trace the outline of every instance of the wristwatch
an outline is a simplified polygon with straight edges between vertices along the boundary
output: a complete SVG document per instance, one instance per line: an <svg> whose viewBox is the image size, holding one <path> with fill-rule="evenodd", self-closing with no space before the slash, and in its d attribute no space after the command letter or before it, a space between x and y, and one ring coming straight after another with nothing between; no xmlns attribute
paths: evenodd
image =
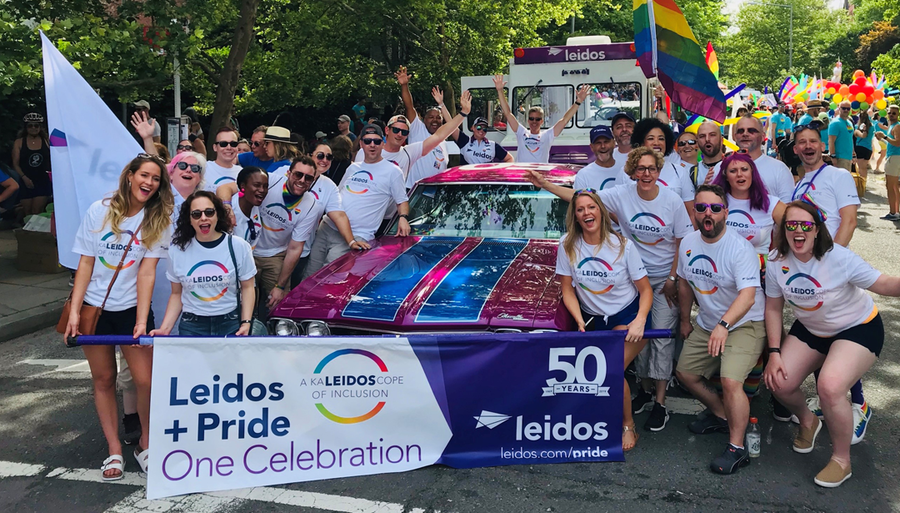
<svg viewBox="0 0 900 513"><path fill-rule="evenodd" d="M674 275L669 275L667 279L673 282L675 282L677 281L677 277Z"/></svg>
<svg viewBox="0 0 900 513"><path fill-rule="evenodd" d="M718 321L718 325L722 326L727 330L729 330L731 326L728 322L723 319L721 319Z"/></svg>
<svg viewBox="0 0 900 513"><path fill-rule="evenodd" d="M397 217L405 219L408 221L408 214L399 214L399 216Z"/></svg>

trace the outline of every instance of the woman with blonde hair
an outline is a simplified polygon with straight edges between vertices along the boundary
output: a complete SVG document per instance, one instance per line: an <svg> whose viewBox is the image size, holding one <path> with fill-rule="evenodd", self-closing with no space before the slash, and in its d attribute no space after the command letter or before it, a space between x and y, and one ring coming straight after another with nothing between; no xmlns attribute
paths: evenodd
<svg viewBox="0 0 900 513"><path fill-rule="evenodd" d="M286 128L275 126L269 126L266 131L263 143L267 156L274 161L269 167L270 175L277 175L282 171L281 168L285 166L284 173L288 170L292 161L300 155L296 142L292 139L290 131Z"/></svg>
<svg viewBox="0 0 900 513"><path fill-rule="evenodd" d="M166 249L171 239L171 216L174 201L165 166L158 156L141 153L130 162L121 173L117 190L112 197L93 203L89 208L76 235L73 251L81 255L74 281L64 339L82 334L81 311L83 305L101 308L93 334L142 336L155 327L150 305L158 259L166 257ZM114 346L82 346L92 374L95 403L103 432L108 444L109 456L101 466L103 482L122 479L125 463L118 434L116 391L115 387L117 371ZM142 434L134 455L145 472L148 458L150 393L152 350L144 347L122 345L121 350L130 367L137 390L137 400Z"/></svg>
<svg viewBox="0 0 900 513"><path fill-rule="evenodd" d="M624 367L628 366L646 345L647 340L642 337L653 300L653 292L645 269L634 243L613 230L610 216L594 189L576 190L567 212L566 222L567 232L561 239L557 255L557 273L560 277L564 304L577 323L579 331L627 330L624 349ZM635 446L638 436L634 429L630 388L626 378L624 382L623 409L623 451L629 451Z"/></svg>

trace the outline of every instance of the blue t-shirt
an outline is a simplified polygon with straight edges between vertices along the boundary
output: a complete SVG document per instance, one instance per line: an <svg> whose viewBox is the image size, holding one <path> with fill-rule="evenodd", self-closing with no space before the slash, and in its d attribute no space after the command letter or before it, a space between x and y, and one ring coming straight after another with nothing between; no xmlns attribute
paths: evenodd
<svg viewBox="0 0 900 513"><path fill-rule="evenodd" d="M804 125L808 125L809 123L813 121L813 117L810 114L806 113L802 116L801 116L797 123L798 126Z"/></svg>
<svg viewBox="0 0 900 513"><path fill-rule="evenodd" d="M835 155L837 159L851 160L853 155L853 125L847 120L838 117L831 120L828 129L828 137L835 136L834 148L831 148L831 153Z"/></svg>
<svg viewBox="0 0 900 513"><path fill-rule="evenodd" d="M283 160L279 161L269 160L264 161L258 158L251 152L245 152L238 155L238 159L240 167L254 166L258 167L268 172L275 170L285 165L290 165L290 160Z"/></svg>
<svg viewBox="0 0 900 513"><path fill-rule="evenodd" d="M0 169L0 183L2 183L9 179L11 177L5 173L1 167Z"/></svg>
<svg viewBox="0 0 900 513"><path fill-rule="evenodd" d="M863 138L858 138L856 144L861 147L871 150L872 148L872 142L875 131L877 130L875 126L869 125L867 131L868 132ZM862 132L862 130L858 127L856 128Z"/></svg>
<svg viewBox="0 0 900 513"><path fill-rule="evenodd" d="M792 128L793 124L789 117L781 113L777 113L771 116L771 123L774 125L776 137L783 137L788 136Z"/></svg>

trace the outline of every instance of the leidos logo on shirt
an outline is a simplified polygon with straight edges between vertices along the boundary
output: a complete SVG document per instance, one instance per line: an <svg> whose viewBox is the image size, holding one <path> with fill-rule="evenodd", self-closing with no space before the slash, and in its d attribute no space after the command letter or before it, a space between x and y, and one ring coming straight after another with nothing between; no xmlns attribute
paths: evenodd
<svg viewBox="0 0 900 513"><path fill-rule="evenodd" d="M703 254L698 254L692 258L688 264L689 269L688 273L691 277L688 281L697 293L708 295L715 293L718 288L716 284L717 265L711 257ZM707 289L701 288L697 283L700 282L706 284L712 284L711 288ZM685 255L690 257L692 251L688 250ZM706 268L711 266L711 271Z"/></svg>
<svg viewBox="0 0 900 513"><path fill-rule="evenodd" d="M227 291L227 286L226 279L228 274L228 270L224 264L211 260L206 260L196 264L187 272L187 282L185 285L193 297L202 301L209 302L215 301L223 297ZM221 290L211 296L201 295L201 293L206 294L216 291L224 285Z"/></svg>
<svg viewBox="0 0 900 513"><path fill-rule="evenodd" d="M654 214L645 212L641 212L632 217L629 223L632 233L632 237L636 242L647 245L656 245L663 241L665 237L660 237L666 225L660 217ZM654 237L657 240L650 242ZM643 239L637 236L641 235Z"/></svg>
<svg viewBox="0 0 900 513"><path fill-rule="evenodd" d="M579 287L587 291L597 295L604 294L612 290L615 280L615 274L611 272L612 268L610 264L599 258L593 257L589 257L582 260L578 266L580 276L582 280L601 285L607 285L603 290L593 290L579 280ZM602 266L606 268L606 271L601 270L599 271L591 269L581 269L587 264L593 261L599 262Z"/></svg>
<svg viewBox="0 0 900 513"><path fill-rule="evenodd" d="M611 183L615 186L615 178L608 178L602 182L600 186L599 190L604 190L607 185Z"/></svg>
<svg viewBox="0 0 900 513"><path fill-rule="evenodd" d="M334 351L326 356L317 364L309 381L301 380L300 385L314 387L312 397L319 400L315 404L317 410L327 419L340 424L349 424L360 423L370 419L379 413L386 404L385 399L389 396L390 388L403 385L403 376L389 373L387 365L378 355L368 350L349 348ZM343 416L333 412L337 411L345 413L356 411L362 414L353 416ZM340 357L341 361L328 367L331 372L325 372L325 367ZM371 408L372 399L378 399ZM331 409L324 406L327 401Z"/></svg>
<svg viewBox="0 0 900 513"><path fill-rule="evenodd" d="M529 136L524 140L525 146L528 151L532 153L537 153L540 149L540 137Z"/></svg>
<svg viewBox="0 0 900 513"><path fill-rule="evenodd" d="M743 236L748 240L752 240L756 233L755 221L750 214L742 210L737 209L729 211L736 216L744 216L748 222L744 222L738 219L733 219L730 214L726 221L726 225L735 229L739 234Z"/></svg>
<svg viewBox="0 0 900 513"><path fill-rule="evenodd" d="M111 231L105 234L101 239L101 243L98 253L98 257L101 263L106 267L113 270L117 268L118 262L109 262L103 256L111 257L115 256L121 259L121 254L128 247L128 243L134 236L134 232L127 230L122 232L123 237L117 238L115 234ZM135 251L139 249L140 243L139 239L135 238L128 254L133 255ZM134 258L127 262L123 262L122 270L126 269L133 265L136 261ZM124 243L119 241L125 241Z"/></svg>
<svg viewBox="0 0 900 513"><path fill-rule="evenodd" d="M273 203L265 206L265 214L272 219L276 219L283 224L286 224L292 221L292 212L283 203ZM266 224L264 216L261 221L262 227L267 230L275 232L279 232L284 230L284 228L275 228ZM279 213L283 210L284 214Z"/></svg>
<svg viewBox="0 0 900 513"><path fill-rule="evenodd" d="M813 277L804 273L796 273L789 278L786 282L786 294L789 303L799 309L809 312L815 311L823 306L824 293L819 291L823 286ZM809 303L816 301L815 306L801 306L795 301ZM781 268L785 274L790 270L786 271L787 267ZM807 283L811 283L814 287L810 287Z"/></svg>
<svg viewBox="0 0 900 513"><path fill-rule="evenodd" d="M372 174L366 171L358 171L351 176L345 187L347 191L353 194L364 194L369 191L369 186L370 182L374 182L374 178Z"/></svg>

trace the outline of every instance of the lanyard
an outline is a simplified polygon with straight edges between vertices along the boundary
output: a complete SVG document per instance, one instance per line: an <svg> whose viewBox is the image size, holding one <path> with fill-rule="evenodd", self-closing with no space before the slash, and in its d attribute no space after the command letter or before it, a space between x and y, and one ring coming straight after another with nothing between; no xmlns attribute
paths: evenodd
<svg viewBox="0 0 900 513"><path fill-rule="evenodd" d="M801 185L798 185L795 189L792 195L792 201L806 194L812 186L814 181L817 177L820 172L828 165L823 163L821 167L818 169L810 180L810 181L805 184L806 186L802 193L798 194L798 191Z"/></svg>

